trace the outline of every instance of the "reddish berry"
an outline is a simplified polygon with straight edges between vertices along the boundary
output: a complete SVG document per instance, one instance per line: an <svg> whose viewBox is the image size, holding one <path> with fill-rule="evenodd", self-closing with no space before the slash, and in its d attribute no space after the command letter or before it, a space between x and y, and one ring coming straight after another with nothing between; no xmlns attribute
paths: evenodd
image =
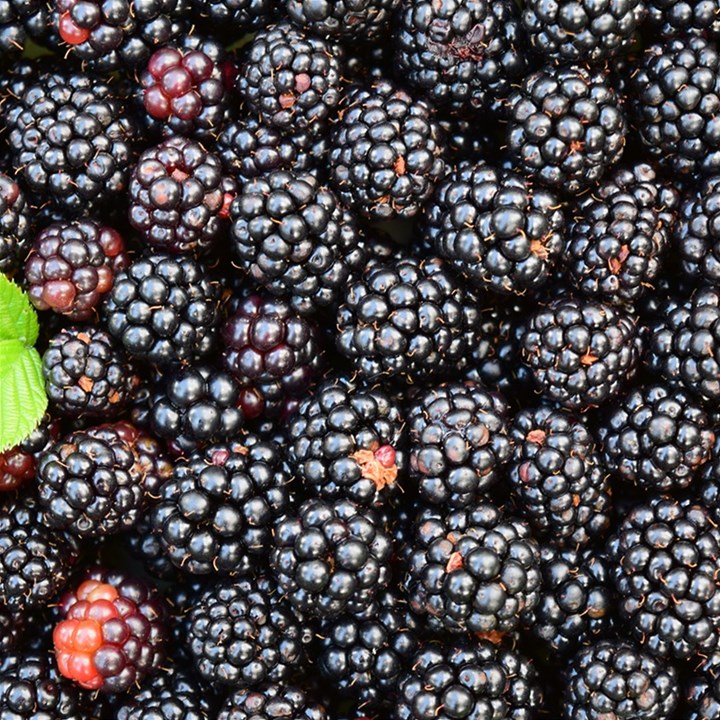
<svg viewBox="0 0 720 720"><path fill-rule="evenodd" d="M39 455L44 450L57 439L59 432L58 423L45 423L34 431L18 445L0 454L0 492L16 491L21 485L35 477Z"/></svg>

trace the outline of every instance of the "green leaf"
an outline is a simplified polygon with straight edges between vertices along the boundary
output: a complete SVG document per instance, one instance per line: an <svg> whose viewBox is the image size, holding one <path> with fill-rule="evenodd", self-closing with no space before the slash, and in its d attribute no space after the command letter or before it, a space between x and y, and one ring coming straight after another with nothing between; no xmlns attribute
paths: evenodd
<svg viewBox="0 0 720 720"><path fill-rule="evenodd" d="M36 313L27 296L22 289L4 275L0 273L0 340L18 340L28 347L34 346L39 332L39 327Z"/></svg>

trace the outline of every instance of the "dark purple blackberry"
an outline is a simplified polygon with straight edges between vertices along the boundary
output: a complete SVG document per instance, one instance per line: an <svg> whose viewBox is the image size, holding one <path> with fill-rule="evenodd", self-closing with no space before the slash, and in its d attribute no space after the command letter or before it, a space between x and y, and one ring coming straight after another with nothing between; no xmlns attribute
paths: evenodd
<svg viewBox="0 0 720 720"><path fill-rule="evenodd" d="M405 469L403 418L396 404L384 390L377 386L368 387L341 376L324 381L312 395L301 403L296 414L289 420L288 429L289 461L298 478L313 495L328 500L347 498L361 505L376 505L395 494L398 489L397 477Z"/></svg>
<svg viewBox="0 0 720 720"><path fill-rule="evenodd" d="M254 578L220 582L203 594L189 613L187 643L199 674L216 687L226 686L235 689L257 688L265 682L284 683L307 662L305 648L313 636L309 627L294 612L278 591L275 582L262 574Z"/></svg>
<svg viewBox="0 0 720 720"><path fill-rule="evenodd" d="M509 98L508 144L510 153L523 171L544 184L572 195L596 183L621 157L625 146L626 122L622 104L603 73L579 66L549 65L523 78L519 88L513 91Z"/></svg>
<svg viewBox="0 0 720 720"><path fill-rule="evenodd" d="M172 137L142 153L133 171L129 185L129 219L132 226L142 234L146 242L153 248L174 253L202 253L210 248L226 228L230 204L236 193L235 182L224 173L220 160L197 142L180 137Z"/></svg>
<svg viewBox="0 0 720 720"><path fill-rule="evenodd" d="M631 380L637 369L642 348L642 343L637 331L636 318L624 310L603 303L560 295L548 304L537 309L530 317L521 341L523 359L532 371L537 388L546 398L572 410L576 410L601 405L621 391L623 384Z"/></svg>
<svg viewBox="0 0 720 720"><path fill-rule="evenodd" d="M243 184L229 211L233 222L231 238L238 267L257 283L263 285L272 294L287 297L294 309L302 314L308 314L320 308L333 305L344 290L351 273L362 265L364 258L360 232L353 216L341 206L336 194L310 174L280 171L274 171Z"/></svg>
<svg viewBox="0 0 720 720"><path fill-rule="evenodd" d="M166 554L178 569L194 575L246 575L266 558L272 544L273 522L289 509L289 484L292 478L285 465L283 448L273 441L262 440L254 435L246 435L225 444L215 445L175 463L172 477L159 490L159 498L151 511L150 522L154 533L158 535Z"/></svg>
<svg viewBox="0 0 720 720"><path fill-rule="evenodd" d="M150 427L155 435L166 440L170 448L177 454L191 453L210 444L231 440L237 437L246 422L240 386L230 374L208 365L197 364L168 373L153 395L149 411Z"/></svg>
<svg viewBox="0 0 720 720"><path fill-rule="evenodd" d="M598 438L602 444L605 463L612 474L645 490L665 492L686 488L697 478L704 464L709 460L716 437L709 417L700 405L687 393L681 389L658 384L633 390L618 402L598 428Z"/></svg>
<svg viewBox="0 0 720 720"><path fill-rule="evenodd" d="M235 376L241 388L241 404L248 417L274 418L284 414L291 403L304 399L319 376L324 365L323 351L320 345L318 328L312 321L296 314L286 301L252 293L240 301L236 310L223 326L221 332L224 347L223 362L225 368Z"/></svg>
<svg viewBox="0 0 720 720"><path fill-rule="evenodd" d="M298 510L282 518L276 524L273 532L275 545L270 554L270 565L282 592L296 610L311 617L332 618L347 612L358 613L366 611L389 581L389 562L393 543L381 526L379 518L370 510L360 508L348 500L329 502L317 499L311 499L303 503Z"/></svg>
<svg viewBox="0 0 720 720"><path fill-rule="evenodd" d="M393 716L399 720L495 720L530 720L535 717L542 700L542 691L534 665L510 646L481 639L470 642L442 643L438 641L427 642L418 651L400 682L400 693Z"/></svg>
<svg viewBox="0 0 720 720"><path fill-rule="evenodd" d="M659 34L664 37L699 35L717 38L720 33L720 4L715 0L646 0L648 12L647 25L650 32Z"/></svg>
<svg viewBox="0 0 720 720"><path fill-rule="evenodd" d="M52 199L60 209L79 216L93 210L101 212L126 191L129 172L135 156L134 147L138 132L135 122L127 110L121 91L93 75L64 71L45 73L27 82L24 94L10 103L4 121L7 130L12 168L25 182L30 190L44 199Z"/></svg>
<svg viewBox="0 0 720 720"><path fill-rule="evenodd" d="M369 265L361 276L346 288L343 303L338 310L336 343L340 352L349 359L362 378L370 382L397 377L409 383L435 376L454 373L466 366L477 334L478 314L476 300L458 281L443 260L436 258L417 259L409 258L395 262Z"/></svg>
<svg viewBox="0 0 720 720"><path fill-rule="evenodd" d="M563 410L555 410L549 405L522 410L515 416L509 434L514 446L508 477L515 503L521 515L526 518L538 536L559 546L576 548L603 538L610 525L611 493L607 472L587 424Z"/></svg>
<svg viewBox="0 0 720 720"><path fill-rule="evenodd" d="M694 674L687 688L686 698L691 712L688 716L688 720L713 720L720 715L720 655L714 653L707 658L694 670Z"/></svg>
<svg viewBox="0 0 720 720"><path fill-rule="evenodd" d="M106 417L116 416L127 406L133 393L140 383L139 377L111 336L99 328L87 327L74 327L62 330L51 338L42 358L42 371L45 382L45 390L54 413L74 418L95 416Z"/></svg>
<svg viewBox="0 0 720 720"><path fill-rule="evenodd" d="M257 115L264 124L286 132L307 132L311 138L325 134L330 120L334 115L341 96L343 51L339 45L308 34L289 23L283 22L260 29L249 45L238 77L237 87L249 111Z"/></svg>
<svg viewBox="0 0 720 720"><path fill-rule="evenodd" d="M18 55L23 52L25 43L29 36L35 39L40 39L46 33L48 5L40 0L0 0L0 55Z"/></svg>
<svg viewBox="0 0 720 720"><path fill-rule="evenodd" d="M649 155L661 162L676 176L708 175L720 171L720 87L720 54L711 42L701 37L696 36L669 40L649 46L637 65L630 74L628 84L629 106L637 129Z"/></svg>
<svg viewBox="0 0 720 720"><path fill-rule="evenodd" d="M676 670L653 657L634 644L621 640L602 640L587 648L580 650L573 659L568 670L564 694L564 715L566 719L601 720L611 717L620 720L671 720L679 698L679 684Z"/></svg>
<svg viewBox="0 0 720 720"><path fill-rule="evenodd" d="M108 330L123 346L130 355L141 360L164 366L193 361L208 355L214 348L219 320L220 286L202 265L188 257L175 257L165 254L153 254L135 260L129 267L116 276L115 283L104 305L104 315Z"/></svg>
<svg viewBox="0 0 720 720"><path fill-rule="evenodd" d="M324 0L281 0L287 16L300 28L314 35L350 41L372 42L378 40L389 28L393 13L399 6L401 0L335 0L331 2Z"/></svg>
<svg viewBox="0 0 720 720"><path fill-rule="evenodd" d="M660 274L662 263L669 245L679 203L678 193L670 184L660 181L650 165L642 163L626 168L621 168L595 188L590 195L575 205L569 225L567 250L570 281L584 294L612 304L633 303L651 287Z"/></svg>
<svg viewBox="0 0 720 720"><path fill-rule="evenodd" d="M341 105L339 118L333 127L330 140L329 165L331 183L345 205L371 220L385 220L393 218L411 218L417 214L445 172L444 141L440 127L435 121L430 106L424 101L416 100L388 80L376 80L371 85L355 87L346 94Z"/></svg>
<svg viewBox="0 0 720 720"><path fill-rule="evenodd" d="M195 15L203 22L213 29L213 33L226 34L235 42L242 33L237 30L251 30L265 25L273 16L275 9L275 0L191 0L192 5Z"/></svg>
<svg viewBox="0 0 720 720"><path fill-rule="evenodd" d="M565 220L562 205L554 192L534 186L533 182L512 171L495 169L480 160L463 162L440 183L425 210L424 229L428 240L438 254L451 262L454 268L479 288L520 295L546 284L564 249Z"/></svg>
<svg viewBox="0 0 720 720"><path fill-rule="evenodd" d="M324 707L310 698L305 691L288 684L269 683L256 689L237 691L227 697L216 720L289 720L329 720L329 716Z"/></svg>
<svg viewBox="0 0 720 720"><path fill-rule="evenodd" d="M425 501L448 508L465 507L475 503L483 493L501 478L511 454L511 445L506 426L508 407L503 398L472 382L428 386L415 397L406 414L409 437L409 471L411 482L417 483L419 494Z"/></svg>
<svg viewBox="0 0 720 720"><path fill-rule="evenodd" d="M716 581L720 568L720 531L707 510L689 500L678 501L666 496L657 496L634 508L620 523L608 544L608 555L617 592L620 614L638 641L653 655L663 658L672 657L683 660L696 655L702 656L715 650L720 639L720 590Z"/></svg>
<svg viewBox="0 0 720 720"><path fill-rule="evenodd" d="M539 549L526 524L503 513L492 504L480 503L467 508L448 512L441 509L425 509L416 518L404 585L411 608L417 613L425 616L428 628L435 632L464 633L493 640L516 630L520 624L523 613L531 612L539 602L541 577Z"/></svg>
<svg viewBox="0 0 720 720"><path fill-rule="evenodd" d="M9 176L0 171L0 272L9 273L16 269L24 260L31 241L31 217L25 196L17 182ZM2 13L2 2L0 2L0 17ZM0 47L2 43L2 36L0 32Z"/></svg>

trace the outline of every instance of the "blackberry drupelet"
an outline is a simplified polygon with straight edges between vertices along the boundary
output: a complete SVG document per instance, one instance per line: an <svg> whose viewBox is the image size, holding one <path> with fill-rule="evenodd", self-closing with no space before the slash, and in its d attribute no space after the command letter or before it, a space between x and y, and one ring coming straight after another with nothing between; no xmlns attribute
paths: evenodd
<svg viewBox="0 0 720 720"><path fill-rule="evenodd" d="M368 265L363 274L346 288L343 303L338 310L336 343L339 351L350 360L361 377L370 382L397 377L409 383L440 375L448 375L463 369L477 336L478 312L476 299L460 283L443 260L433 257L422 259L408 257L404 260Z"/></svg>
<svg viewBox="0 0 720 720"><path fill-rule="evenodd" d="M686 689L686 698L691 711L688 720L712 720L720 714L720 656L715 653L704 659L701 665L694 670L694 674Z"/></svg>
<svg viewBox="0 0 720 720"><path fill-rule="evenodd" d="M226 698L218 716L216 720L284 720L289 717L295 720L329 720L329 716L324 707L308 696L305 691L288 684L269 683L253 690L237 691Z"/></svg>
<svg viewBox="0 0 720 720"><path fill-rule="evenodd" d="M233 689L257 688L265 682L284 683L306 663L305 647L312 638L312 631L281 596L274 581L262 574L253 578L220 582L203 594L188 616L188 647L200 675L216 687L226 686Z"/></svg>
<svg viewBox="0 0 720 720"><path fill-rule="evenodd" d="M535 717L542 700L542 692L534 665L511 647L481 639L470 642L442 643L438 641L427 642L418 651L400 682L400 693L393 716L400 720L424 720L431 717L440 720L530 720Z"/></svg>
<svg viewBox="0 0 720 720"><path fill-rule="evenodd" d="M575 298L562 294L547 305L538 309L531 315L522 335L521 346L523 359L532 371L536 387L548 399L572 410L576 410L601 405L621 391L623 384L631 380L637 369L642 348L635 317L624 310L600 302Z"/></svg>
<svg viewBox="0 0 720 720"><path fill-rule="evenodd" d="M256 565L266 559L272 543L273 523L282 515L290 510L289 484L292 478L285 463L283 448L273 441L263 440L254 435L246 435L228 443L215 445L175 463L172 477L163 484L158 493L159 497L151 512L150 523L153 532L158 535L166 555L178 569L193 575L248 575Z"/></svg>
<svg viewBox="0 0 720 720"><path fill-rule="evenodd" d="M296 610L310 617L328 619L346 612L361 613L368 609L389 581L389 563L393 542L381 526L379 518L370 510L360 508L348 500L329 502L317 499L311 499L303 503L298 509L277 522L273 532L275 545L270 554L270 567L278 582L281 591Z"/></svg>
<svg viewBox="0 0 720 720"><path fill-rule="evenodd" d="M0 454L0 493L14 491L36 477L37 464L40 454L56 440L59 433L59 423L46 416L36 429L27 436L22 442Z"/></svg>
<svg viewBox="0 0 720 720"><path fill-rule="evenodd" d="M451 262L454 268L479 288L520 295L544 285L548 280L564 249L565 220L562 205L554 192L535 186L533 182L512 171L497 170L481 160L461 162L438 186L433 198L425 208L424 229L428 240L438 254Z"/></svg>
<svg viewBox="0 0 720 720"><path fill-rule="evenodd" d="M611 493L608 475L587 423L562 410L555 410L552 406L543 405L535 409L523 409L515 416L509 433L513 448L512 462L509 469L508 478L515 503L521 515L526 518L537 535L559 546L577 548L603 538L610 525Z"/></svg>
<svg viewBox="0 0 720 720"><path fill-rule="evenodd" d="M163 366L193 361L206 356L213 351L216 340L220 303L220 286L200 263L188 257L176 257L159 253L138 258L125 270L118 274L104 306L104 316L108 331L119 340L129 354L137 359Z"/></svg>
<svg viewBox="0 0 720 720"><path fill-rule="evenodd" d="M523 78L521 85L509 96L508 146L510 154L519 164L520 169L543 184L573 194L599 181L606 171L621 158L625 145L626 121L622 104L607 79L601 72L579 66L549 65Z"/></svg>
<svg viewBox="0 0 720 720"><path fill-rule="evenodd" d="M45 382L45 390L54 413L74 418L85 417L114 417L124 410L141 381L135 371L110 335L101 329L88 326L63 329L51 338L42 357L42 371Z"/></svg>
<svg viewBox="0 0 720 720"><path fill-rule="evenodd" d="M469 507L449 512L436 508L423 510L416 519L406 565L407 571L404 584L411 608L417 613L424 616L429 629L435 632L466 633L493 641L519 628L522 613L530 613L539 602L541 577L539 549L526 524L510 516L505 516L499 508L484 502Z"/></svg>
<svg viewBox="0 0 720 720"><path fill-rule="evenodd" d="M689 500L676 500L667 496L657 496L633 508L619 524L615 534L608 543L608 555L618 598L620 615L637 639L652 655L663 658L672 657L683 660L696 655L703 656L718 648L720 621L720 590L716 582L720 567L720 531L706 508Z"/></svg>
<svg viewBox="0 0 720 720"><path fill-rule="evenodd" d="M659 179L650 165L642 163L619 169L593 190L592 194L576 204L569 224L567 249L570 280L582 294L613 304L633 303L645 293L659 276L664 257L669 247L679 203L678 193L673 186Z"/></svg>
<svg viewBox="0 0 720 720"><path fill-rule="evenodd" d="M15 55L23 52L25 43L29 35L34 39L39 39L46 33L48 6L41 0L0 0L0 55Z"/></svg>
<svg viewBox="0 0 720 720"><path fill-rule="evenodd" d="M395 73L436 105L451 104L456 108L483 110L500 107L510 91L512 83L518 81L527 70L527 54L524 47L526 43L517 6L507 0L491 3L475 0L451 3L438 3L431 0L410 0L403 4L396 20L393 37L395 48Z"/></svg>
<svg viewBox="0 0 720 720"><path fill-rule="evenodd" d="M28 205L19 184L12 178L4 173L0 172L0 272L9 273L15 270L24 260L31 241L31 218ZM2 5L0 1L0 18L2 13ZM0 47L2 43L2 35L0 31Z"/></svg>
<svg viewBox="0 0 720 720"><path fill-rule="evenodd" d="M145 151L133 170L129 185L129 219L132 226L142 234L146 242L153 248L167 252L201 254L211 247L226 228L230 203L236 194L236 186L233 180L224 173L220 159L197 142L180 137L171 137L160 144Z"/></svg>
<svg viewBox="0 0 720 720"><path fill-rule="evenodd" d="M7 132L13 170L24 180L30 190L43 198L52 199L58 208L78 216L94 210L104 211L107 203L117 200L126 191L129 172L135 158L135 144L138 134L136 123L128 111L121 91L96 76L64 70L56 72L44 73L28 81L22 95L9 103L4 119Z"/></svg>
<svg viewBox="0 0 720 720"><path fill-rule="evenodd" d="M648 29L665 37L696 35L717 38L720 33L720 6L716 0L646 0L648 12L647 23Z"/></svg>
<svg viewBox="0 0 720 720"><path fill-rule="evenodd" d="M635 484L642 489L657 492L666 492L686 488L696 479L705 463L709 460L716 437L710 418L700 405L684 390L663 385L653 385L633 390L619 401L597 429L598 438L602 445L605 464L616 477Z"/></svg>
<svg viewBox="0 0 720 720"><path fill-rule="evenodd" d="M370 220L383 220L414 217L431 194L435 185L442 177L446 170L444 139L429 104L421 100L416 100L389 80L379 79L368 86L356 86L346 94L340 108L340 115L331 132L329 158L330 180L344 204Z"/></svg>
<svg viewBox="0 0 720 720"><path fill-rule="evenodd" d="M621 640L602 640L587 648L579 651L570 664L564 694L564 715L567 720L603 720L610 717L620 720L671 720L679 698L679 684L676 670L653 657L634 644Z"/></svg>
<svg viewBox="0 0 720 720"><path fill-rule="evenodd" d="M392 16L399 6L401 0L336 0L332 2L311 0L282 0L286 14L298 27L314 35L327 38L334 38L347 41L373 42L379 40L389 28Z"/></svg>
<svg viewBox="0 0 720 720"><path fill-rule="evenodd" d="M255 282L264 286L272 294L287 297L295 311L305 314L333 305L344 290L352 272L363 265L364 257L360 232L354 217L342 207L337 196L310 174L281 171L274 171L243 184L229 210L232 221L231 240L238 267Z"/></svg>
<svg viewBox="0 0 720 720"><path fill-rule="evenodd" d="M468 382L428 386L416 395L406 413L409 438L409 478L418 485L419 494L425 501L448 508L465 507L472 504L504 475L504 469L511 455L512 445L507 432L508 405L501 396L487 391L480 385Z"/></svg>

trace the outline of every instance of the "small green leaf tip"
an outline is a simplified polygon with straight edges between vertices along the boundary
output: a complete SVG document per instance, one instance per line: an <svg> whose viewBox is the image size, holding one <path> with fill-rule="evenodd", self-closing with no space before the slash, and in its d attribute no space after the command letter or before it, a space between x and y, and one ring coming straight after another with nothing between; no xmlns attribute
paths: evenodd
<svg viewBox="0 0 720 720"><path fill-rule="evenodd" d="M41 359L34 347L39 331L37 315L27 296L21 288L4 275L0 273L0 452L4 452L26 438L39 424L47 407L47 402L41 368Z"/></svg>

